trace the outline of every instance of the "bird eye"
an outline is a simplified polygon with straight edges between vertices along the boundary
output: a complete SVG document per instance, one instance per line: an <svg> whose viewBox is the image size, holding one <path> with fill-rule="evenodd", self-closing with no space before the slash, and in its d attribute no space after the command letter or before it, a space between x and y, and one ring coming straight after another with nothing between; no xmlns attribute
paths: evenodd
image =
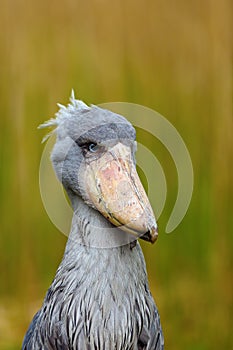
<svg viewBox="0 0 233 350"><path fill-rule="evenodd" d="M93 153L97 152L100 148L100 147L97 143L91 142L86 142L81 144L76 141L77 145L83 150L84 155L88 155L88 153Z"/></svg>
<svg viewBox="0 0 233 350"><path fill-rule="evenodd" d="M87 146L88 150L91 152L96 152L98 148L98 145L95 143L89 143Z"/></svg>

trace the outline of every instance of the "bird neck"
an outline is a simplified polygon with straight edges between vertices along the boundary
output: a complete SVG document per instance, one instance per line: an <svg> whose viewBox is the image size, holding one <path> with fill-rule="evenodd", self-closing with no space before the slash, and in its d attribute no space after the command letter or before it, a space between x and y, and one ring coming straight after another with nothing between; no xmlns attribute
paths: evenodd
<svg viewBox="0 0 233 350"><path fill-rule="evenodd" d="M87 300L92 300L99 301L95 304L102 310L111 305L117 305L121 308L122 304L129 306L128 315L132 312L131 306L128 302L130 298L135 301L136 299L141 300L145 295L149 295L149 291L145 261L139 242L135 240L133 248L131 243L125 243L129 234L125 233L120 230L115 228L100 214L95 210L84 203L80 197L72 195L71 201L74 209L74 213L71 230L62 261L58 269L51 288L54 292L52 293L58 293L62 286L64 295L73 294L77 305L81 302ZM106 314L106 320L110 316Z"/></svg>
<svg viewBox="0 0 233 350"><path fill-rule="evenodd" d="M136 241L133 235L125 232L114 226L100 213L96 210L85 203L81 197L77 195L70 191L67 191L74 211L71 229L69 237L68 245L79 244L83 245L87 247L100 248L115 248L120 247L125 245L129 245L131 249L136 245Z"/></svg>

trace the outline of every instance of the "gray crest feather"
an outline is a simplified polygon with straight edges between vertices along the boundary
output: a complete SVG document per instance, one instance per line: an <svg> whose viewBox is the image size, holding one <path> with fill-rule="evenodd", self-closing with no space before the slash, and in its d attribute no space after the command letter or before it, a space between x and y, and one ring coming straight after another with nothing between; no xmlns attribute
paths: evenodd
<svg viewBox="0 0 233 350"><path fill-rule="evenodd" d="M51 128L49 127L55 128L50 132L42 139L42 143L46 141L57 129L60 126L72 116L79 111L81 112L86 111L92 109L82 101L75 98L75 94L73 89L72 88L70 99L70 103L66 106L63 105L59 103L57 104L59 108L58 112L55 114L56 118L52 118L47 121L46 121L38 126L38 129Z"/></svg>

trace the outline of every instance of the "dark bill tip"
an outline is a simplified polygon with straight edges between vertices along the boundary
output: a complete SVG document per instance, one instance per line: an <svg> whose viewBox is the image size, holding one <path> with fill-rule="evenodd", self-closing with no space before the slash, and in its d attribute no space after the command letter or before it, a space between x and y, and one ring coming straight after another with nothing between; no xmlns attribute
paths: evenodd
<svg viewBox="0 0 233 350"><path fill-rule="evenodd" d="M154 227L152 228L148 231L139 237L144 240L152 243L153 244L157 240L158 236L158 229Z"/></svg>

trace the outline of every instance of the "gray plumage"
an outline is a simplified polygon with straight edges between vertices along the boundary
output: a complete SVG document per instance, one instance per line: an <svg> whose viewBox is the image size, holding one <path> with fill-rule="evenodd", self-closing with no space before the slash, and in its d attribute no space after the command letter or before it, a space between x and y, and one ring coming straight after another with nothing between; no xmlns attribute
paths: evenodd
<svg viewBox="0 0 233 350"><path fill-rule="evenodd" d="M111 112L103 110L97 107L88 107L80 101L75 100L73 95L70 105L66 108L62 107L56 118L46 123L46 126L56 126L57 141L51 156L54 167L58 177L63 184L70 198L74 211L72 226L63 258L55 277L47 293L42 307L34 317L24 339L22 349L41 349L114 350L163 350L164 344L158 311L150 292L148 282L144 258L138 241L128 239L131 235L115 227L90 203L90 199L86 197L84 185L80 170L84 162L85 152L82 147L91 142L107 149L109 143L120 141L131 146L133 159L135 148L135 131L131 125L126 119Z"/></svg>

